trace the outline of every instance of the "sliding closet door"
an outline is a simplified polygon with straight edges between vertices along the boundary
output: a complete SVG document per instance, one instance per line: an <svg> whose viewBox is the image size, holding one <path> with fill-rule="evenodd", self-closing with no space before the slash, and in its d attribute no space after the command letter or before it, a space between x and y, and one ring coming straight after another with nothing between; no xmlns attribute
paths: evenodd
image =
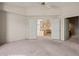
<svg viewBox="0 0 79 59"><path fill-rule="evenodd" d="M56 17L52 18L51 20L52 32L51 38L54 39L58 39L59 41L60 37L60 27L61 29L60 24L60 19Z"/></svg>
<svg viewBox="0 0 79 59"><path fill-rule="evenodd" d="M29 21L26 16L25 23L25 39L28 39L29 37Z"/></svg>
<svg viewBox="0 0 79 59"><path fill-rule="evenodd" d="M28 36L27 38L32 39L36 39L37 35L37 23L36 19L32 17L28 17L28 34L27 32Z"/></svg>
<svg viewBox="0 0 79 59"><path fill-rule="evenodd" d="M26 17L24 16L12 13L7 13L7 40L10 41L22 40L25 39L25 21Z"/></svg>

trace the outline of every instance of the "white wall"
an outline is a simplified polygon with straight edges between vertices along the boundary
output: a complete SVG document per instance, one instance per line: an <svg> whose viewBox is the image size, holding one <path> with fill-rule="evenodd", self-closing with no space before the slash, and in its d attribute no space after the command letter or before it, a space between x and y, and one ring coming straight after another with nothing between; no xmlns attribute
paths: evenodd
<svg viewBox="0 0 79 59"><path fill-rule="evenodd" d="M79 6L73 6L69 7L63 7L62 10L62 14L61 14L64 18L68 17L77 16L79 15Z"/></svg>

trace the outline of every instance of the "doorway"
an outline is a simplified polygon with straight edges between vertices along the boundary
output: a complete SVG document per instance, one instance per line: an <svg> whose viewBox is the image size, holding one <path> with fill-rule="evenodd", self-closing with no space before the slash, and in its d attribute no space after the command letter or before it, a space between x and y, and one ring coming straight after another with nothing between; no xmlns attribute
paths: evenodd
<svg viewBox="0 0 79 59"><path fill-rule="evenodd" d="M68 30L67 28L68 31L68 36L69 34L68 38L69 37L68 39L72 41L78 41L79 39L79 16L74 16L76 17L70 17L65 19L69 21L67 22L68 24ZM67 35L67 34L66 33L66 35Z"/></svg>
<svg viewBox="0 0 79 59"><path fill-rule="evenodd" d="M47 19L43 20L45 19L39 19L37 22L37 31L38 37L45 38L50 38L51 36L51 24L49 19L45 20Z"/></svg>

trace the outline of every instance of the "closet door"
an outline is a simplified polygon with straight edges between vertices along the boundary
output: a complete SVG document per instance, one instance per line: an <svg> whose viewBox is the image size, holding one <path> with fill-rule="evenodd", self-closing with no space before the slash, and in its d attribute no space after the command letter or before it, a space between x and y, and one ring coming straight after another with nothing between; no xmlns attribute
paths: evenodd
<svg viewBox="0 0 79 59"><path fill-rule="evenodd" d="M28 24L29 22L28 27L28 38L31 39L36 39L37 35L37 23L36 19L30 17L28 20Z"/></svg>
<svg viewBox="0 0 79 59"><path fill-rule="evenodd" d="M29 37L29 29L30 31L29 26L29 19L26 18L25 23L25 39L28 39Z"/></svg>
<svg viewBox="0 0 79 59"><path fill-rule="evenodd" d="M25 21L26 17L21 15L19 15L12 13L7 13L7 40L10 41L22 40L25 39Z"/></svg>
<svg viewBox="0 0 79 59"><path fill-rule="evenodd" d="M60 37L60 27L61 29L60 24L60 20L58 18L54 18L52 19L51 20L52 32L51 38L54 39L58 39L59 41Z"/></svg>

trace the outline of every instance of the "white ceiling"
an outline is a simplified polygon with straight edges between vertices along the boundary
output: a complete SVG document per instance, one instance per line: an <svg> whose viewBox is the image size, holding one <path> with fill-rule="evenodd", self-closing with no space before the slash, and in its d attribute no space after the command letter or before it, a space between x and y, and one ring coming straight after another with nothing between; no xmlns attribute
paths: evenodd
<svg viewBox="0 0 79 59"><path fill-rule="evenodd" d="M37 6L37 7L41 6L41 2L5 2L4 5L19 6L20 7L28 7L32 6L33 7ZM46 2L47 5L53 7L66 7L71 6L69 7L74 6L79 6L79 2Z"/></svg>

